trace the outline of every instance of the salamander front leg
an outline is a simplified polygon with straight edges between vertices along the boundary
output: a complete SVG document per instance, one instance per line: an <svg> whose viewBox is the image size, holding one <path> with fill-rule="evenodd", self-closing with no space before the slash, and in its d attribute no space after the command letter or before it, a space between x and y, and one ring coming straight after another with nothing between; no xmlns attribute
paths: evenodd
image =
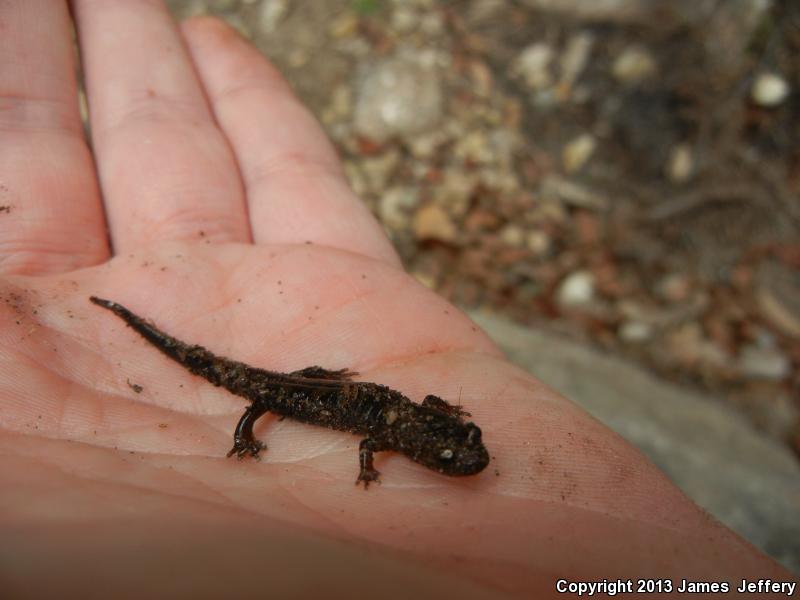
<svg viewBox="0 0 800 600"><path fill-rule="evenodd" d="M370 482L373 481L380 483L379 476L379 472L373 467L373 453L382 450L374 440L368 438L361 441L359 448L359 454L360 472L356 481L356 485L363 481L366 490Z"/></svg>
<svg viewBox="0 0 800 600"><path fill-rule="evenodd" d="M253 458L258 459L260 450L267 448L266 444L256 439L253 434L253 426L259 417L269 411L263 403L252 403L245 411L238 423L234 435L234 445L227 454L227 458L235 454L239 459L243 458L246 454L250 454Z"/></svg>
<svg viewBox="0 0 800 600"><path fill-rule="evenodd" d="M464 411L462 406L449 404L446 400L432 395L427 395L423 400L422 405L431 408L439 410L449 415L459 418L463 416L471 416L469 412Z"/></svg>

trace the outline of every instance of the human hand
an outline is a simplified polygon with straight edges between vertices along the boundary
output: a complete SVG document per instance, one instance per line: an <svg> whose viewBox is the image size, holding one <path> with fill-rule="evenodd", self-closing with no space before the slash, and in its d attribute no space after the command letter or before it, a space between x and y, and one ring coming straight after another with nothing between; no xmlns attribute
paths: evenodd
<svg viewBox="0 0 800 600"><path fill-rule="evenodd" d="M87 87L93 155L85 142L75 99L67 4L39 0L0 4L0 55L0 205L0 269L0 353L0 522L15 554L1 578L18 585L68 586L72 571L88 568L103 579L130 578L134 590L162 590L179 579L186 589L253 591L267 572L266 589L296 591L298 580L324 581L326 593L383 585L401 573L406 582L400 597L437 589L466 598L500 590L525 596L552 593L556 578L692 577L780 576L780 570L700 512L634 449L576 407L505 361L487 337L456 309L408 277L379 227L348 187L332 148L276 71L232 30L212 19L195 19L176 29L159 2L73 2ZM359 371L359 379L384 383L417 401L430 393L464 405L482 430L493 461L481 475L457 479L441 476L388 451L376 457L383 485L357 488L357 436L266 416L255 428L269 447L260 461L225 459L235 422L247 402L192 376L87 299L94 294L120 302L177 338L255 366L283 372L314 365Z"/></svg>

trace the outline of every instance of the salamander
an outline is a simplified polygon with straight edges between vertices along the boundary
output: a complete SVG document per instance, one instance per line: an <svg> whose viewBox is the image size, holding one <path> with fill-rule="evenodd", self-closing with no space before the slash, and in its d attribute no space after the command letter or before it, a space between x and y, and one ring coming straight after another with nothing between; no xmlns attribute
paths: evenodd
<svg viewBox="0 0 800 600"><path fill-rule="evenodd" d="M248 455L257 458L266 445L254 437L253 424L267 412L304 422L364 436L359 445L359 473L355 485L363 482L365 490L371 482L380 482L379 473L373 466L374 453L382 451L395 451L430 469L449 476L464 476L477 474L487 466L489 458L480 427L463 419L470 414L434 395L427 395L419 405L398 391L377 383L353 380L357 373L346 369L330 370L314 366L287 373L282 373L258 368L214 354L202 346L187 344L167 334L118 303L92 296L90 301L111 311L164 354L194 374L250 401L234 431L233 446L226 455L242 458Z"/></svg>

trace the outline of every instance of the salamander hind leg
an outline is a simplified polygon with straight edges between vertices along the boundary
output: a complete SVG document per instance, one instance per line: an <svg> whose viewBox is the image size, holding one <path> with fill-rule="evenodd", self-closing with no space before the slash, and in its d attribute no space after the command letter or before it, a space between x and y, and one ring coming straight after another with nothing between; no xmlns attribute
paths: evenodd
<svg viewBox="0 0 800 600"><path fill-rule="evenodd" d="M363 481L365 491L368 487L370 482L374 481L380 484L379 473L373 466L373 454L381 449L374 440L368 438L361 441L359 448L359 456L360 472L356 481L356 485Z"/></svg>
<svg viewBox="0 0 800 600"><path fill-rule="evenodd" d="M290 376L317 379L322 379L338 381L351 381L354 376L358 375L358 373L347 369L333 370L328 370L318 366L313 366L289 373Z"/></svg>
<svg viewBox="0 0 800 600"><path fill-rule="evenodd" d="M229 457L236 454L239 460L249 453L255 460L260 460L259 451L267 449L266 444L256 439L248 440L239 438L235 438L233 447L228 452L226 456Z"/></svg>
<svg viewBox="0 0 800 600"><path fill-rule="evenodd" d="M266 444L256 439L253 433L253 426L257 419L267 412L267 408L260 404L254 403L245 410L237 425L234 435L234 445L227 454L227 458L235 454L241 459L248 454L257 460L260 459L259 452L267 448Z"/></svg>
<svg viewBox="0 0 800 600"><path fill-rule="evenodd" d="M438 410L454 417L471 416L468 412L464 411L462 406L449 404L446 400L432 395L427 395L423 400L422 405L431 408Z"/></svg>

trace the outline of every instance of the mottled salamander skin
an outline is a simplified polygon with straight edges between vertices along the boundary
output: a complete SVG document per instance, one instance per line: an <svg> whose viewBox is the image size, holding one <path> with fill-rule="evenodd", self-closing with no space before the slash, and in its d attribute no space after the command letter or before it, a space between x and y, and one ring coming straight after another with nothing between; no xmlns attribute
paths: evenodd
<svg viewBox="0 0 800 600"><path fill-rule="evenodd" d="M469 414L437 397L429 395L418 405L396 390L376 383L351 381L356 373L346 370L332 371L314 366L286 374L257 368L213 354L202 346L186 344L168 335L119 304L92 296L91 302L112 311L149 342L192 373L251 401L236 427L233 446L227 456L256 456L267 446L254 438L253 425L260 416L270 412L306 423L364 435L359 447L360 473L355 483L364 482L365 490L371 481L379 481L379 473L373 466L373 453L387 450L400 452L416 462L445 475L456 476L473 475L483 470L489 462L489 455L482 441L480 427L462 419Z"/></svg>

